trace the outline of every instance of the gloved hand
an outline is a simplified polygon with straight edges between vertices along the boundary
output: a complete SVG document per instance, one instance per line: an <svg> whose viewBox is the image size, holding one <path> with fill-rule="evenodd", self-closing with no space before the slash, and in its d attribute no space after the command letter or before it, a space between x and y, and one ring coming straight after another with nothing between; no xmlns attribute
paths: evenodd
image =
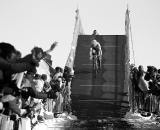
<svg viewBox="0 0 160 130"><path fill-rule="evenodd" d="M58 92L53 92L55 91L51 90L47 93L47 97L51 99L56 99L58 96Z"/></svg>

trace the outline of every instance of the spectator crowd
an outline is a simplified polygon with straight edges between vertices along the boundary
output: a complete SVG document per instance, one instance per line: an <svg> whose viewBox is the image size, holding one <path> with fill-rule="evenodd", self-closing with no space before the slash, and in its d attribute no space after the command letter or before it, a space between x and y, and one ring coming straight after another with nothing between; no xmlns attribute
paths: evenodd
<svg viewBox="0 0 160 130"><path fill-rule="evenodd" d="M145 71L143 66L141 65L137 67L134 65L130 65L130 82L131 80L130 89L130 95L132 112L136 112L141 114L141 115L146 117L151 116L157 118L155 119L159 119L160 113L160 70L153 66L147 66L147 70Z"/></svg>
<svg viewBox="0 0 160 130"><path fill-rule="evenodd" d="M28 129L34 129L34 127L38 122L42 122L46 119L50 119L59 117L63 112L67 113L71 113L71 109L70 105L71 101L70 96L71 92L70 91L70 84L73 77L73 70L66 66L64 68L58 67L53 68L51 60L49 54L56 46L58 42L54 42L49 49L50 50L45 51L39 47L34 47L29 54L22 58L21 52L16 49L13 45L9 43L1 42L0 45L0 105L0 130L23 130L23 126L25 126L28 122ZM45 74L39 74L37 70L39 66L41 61L45 62L49 68L49 75Z"/></svg>
<svg viewBox="0 0 160 130"><path fill-rule="evenodd" d="M47 119L51 119L61 117L62 113L71 114L71 97L70 99L71 92L70 90L72 78L73 78L74 74L72 69L66 66L62 68L58 66L54 68L52 66L51 55L50 57L49 52L53 51L57 44L57 42L54 42L49 49L45 51L39 47L34 47L28 55L22 57L21 52L15 48L11 43L1 42L0 45L0 130L25 130L34 129L37 123L42 122ZM132 111L140 113L143 116L150 116L152 115L158 119L160 115L160 70L153 66L147 66L146 72L141 65L137 67L131 63L130 68L130 100ZM42 61L45 62L48 68L49 74L41 74L37 71Z"/></svg>

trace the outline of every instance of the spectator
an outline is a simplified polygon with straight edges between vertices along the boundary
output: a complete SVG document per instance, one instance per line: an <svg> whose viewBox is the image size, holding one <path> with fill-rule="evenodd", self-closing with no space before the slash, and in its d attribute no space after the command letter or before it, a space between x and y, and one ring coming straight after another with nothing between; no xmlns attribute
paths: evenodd
<svg viewBox="0 0 160 130"><path fill-rule="evenodd" d="M92 40L95 40L100 43L102 42L102 39L97 31L98 30L93 30L92 36Z"/></svg>
<svg viewBox="0 0 160 130"><path fill-rule="evenodd" d="M1 86L1 92L5 95L2 97L2 101L8 104L6 110L8 109L11 110L21 116L22 115L26 113L26 111L21 109L19 109L18 105L16 103L16 97L19 92L15 82L13 81L12 80L12 74L25 71L31 71L35 68L29 63L16 63L17 57L17 52L15 48L11 44L2 42L4 43L0 43L0 66L1 76L0 80ZM7 111L6 112L6 114L10 114Z"/></svg>

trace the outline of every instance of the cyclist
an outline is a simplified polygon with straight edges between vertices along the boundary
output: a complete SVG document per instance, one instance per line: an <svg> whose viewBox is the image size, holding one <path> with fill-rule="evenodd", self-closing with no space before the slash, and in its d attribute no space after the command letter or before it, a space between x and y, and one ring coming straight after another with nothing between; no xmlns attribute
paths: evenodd
<svg viewBox="0 0 160 130"><path fill-rule="evenodd" d="M90 56L90 60L93 60L93 57L96 56L97 56L98 69L100 70L101 68L101 63L102 55L102 51L101 46L99 42L96 42L98 41L94 39L91 41L90 54L89 52Z"/></svg>

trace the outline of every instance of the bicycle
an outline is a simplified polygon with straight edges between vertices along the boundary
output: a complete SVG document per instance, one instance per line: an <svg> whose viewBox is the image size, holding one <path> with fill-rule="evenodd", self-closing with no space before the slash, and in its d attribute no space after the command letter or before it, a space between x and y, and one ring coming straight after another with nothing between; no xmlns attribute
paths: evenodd
<svg viewBox="0 0 160 130"><path fill-rule="evenodd" d="M97 55L93 55L92 61L93 65L93 71L95 78L97 76L98 70L98 56Z"/></svg>

